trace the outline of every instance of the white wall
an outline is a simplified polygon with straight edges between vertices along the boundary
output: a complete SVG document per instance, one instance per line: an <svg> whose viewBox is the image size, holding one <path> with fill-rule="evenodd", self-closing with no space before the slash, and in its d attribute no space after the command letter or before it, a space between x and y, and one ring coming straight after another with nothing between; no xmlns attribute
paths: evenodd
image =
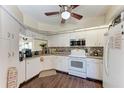
<svg viewBox="0 0 124 93"><path fill-rule="evenodd" d="M116 16L124 10L124 5L114 5L110 7L106 16L105 20L106 24L110 23Z"/></svg>
<svg viewBox="0 0 124 93"><path fill-rule="evenodd" d="M3 5L5 6L1 6L7 9L11 14L21 22L23 22L23 14L22 13L16 5Z"/></svg>

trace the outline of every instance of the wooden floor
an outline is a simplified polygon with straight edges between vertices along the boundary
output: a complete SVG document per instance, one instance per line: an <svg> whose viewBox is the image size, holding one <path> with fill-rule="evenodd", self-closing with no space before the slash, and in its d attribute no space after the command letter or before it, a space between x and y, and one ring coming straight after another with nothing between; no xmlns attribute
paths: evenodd
<svg viewBox="0 0 124 93"><path fill-rule="evenodd" d="M37 77L27 83L24 84L20 87L23 88L100 88L102 87L102 83L98 81L87 80L82 78L77 77L66 74L61 73L57 73L57 75L45 77L39 78Z"/></svg>

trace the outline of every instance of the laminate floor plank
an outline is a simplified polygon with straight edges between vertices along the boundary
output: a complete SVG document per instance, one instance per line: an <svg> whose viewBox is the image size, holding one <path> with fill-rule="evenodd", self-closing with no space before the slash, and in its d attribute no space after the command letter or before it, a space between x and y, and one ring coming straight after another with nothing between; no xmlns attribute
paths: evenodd
<svg viewBox="0 0 124 93"><path fill-rule="evenodd" d="M74 76L62 73L57 73L56 75L50 76L45 77L35 78L29 82L25 83L20 87L22 88L102 88L102 82L97 81L89 80Z"/></svg>

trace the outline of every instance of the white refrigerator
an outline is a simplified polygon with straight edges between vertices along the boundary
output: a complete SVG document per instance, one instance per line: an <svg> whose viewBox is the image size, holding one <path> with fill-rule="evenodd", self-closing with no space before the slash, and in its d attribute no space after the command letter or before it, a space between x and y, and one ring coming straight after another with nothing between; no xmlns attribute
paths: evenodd
<svg viewBox="0 0 124 93"><path fill-rule="evenodd" d="M106 88L124 88L124 22L121 22L121 23L110 29L106 35L105 36L106 41L105 43L104 54L103 69L103 87Z"/></svg>

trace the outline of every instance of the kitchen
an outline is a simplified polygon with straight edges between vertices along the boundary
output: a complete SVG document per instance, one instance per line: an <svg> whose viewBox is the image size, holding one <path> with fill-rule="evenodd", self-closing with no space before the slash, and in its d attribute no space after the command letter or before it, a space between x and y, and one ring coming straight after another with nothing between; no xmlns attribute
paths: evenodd
<svg viewBox="0 0 124 93"><path fill-rule="evenodd" d="M40 23L38 25L37 21L32 18L34 16L29 8L36 10L35 14L39 13L39 8L44 8L48 10L53 7L53 10L58 9L62 7L67 7L65 6L37 6L5 6L1 5L0 8L0 27L1 25L0 40L1 44L0 48L2 52L0 55L0 62L1 66L0 71L0 75L3 77L0 77L0 87L23 87L21 88L28 87L56 87L89 87L94 88L101 87L99 88L106 87L120 87L116 86L111 85L111 86L104 85L104 75L106 70L104 68L104 62L106 59L104 58L107 52L106 47L105 49L106 42L105 38L108 34L109 29L119 24L117 18L113 21L111 17L116 17L121 14L121 20L123 20L123 12L124 6L84 6L91 12L87 13L94 12L98 12L95 9L99 7L99 14L101 16L93 15L92 14L93 18L86 20L84 15L85 24L83 28L75 29L66 31L65 28L70 29L75 25L80 26L83 24L77 24L73 23L69 28L69 25L64 25L69 23L68 20L65 24L61 23L59 27L53 28L49 25L45 27L46 22L43 15L43 19L44 25ZM64 77L67 79L71 78L74 79L74 82L78 82L82 81L87 83L82 85L82 83L78 84L78 86L71 85L69 80L66 86L63 85L64 81ZM53 86L49 85L49 78L54 78ZM81 9L84 5L71 7L77 7L77 11ZM104 13L109 15L106 18L106 23L103 17ZM110 13L115 8L117 8L116 12ZM44 79L48 80L46 83L42 83ZM51 27L51 31L46 31L43 29L50 30L48 27ZM111 27L109 26L110 21L112 21ZM62 31L57 31L61 27ZM72 19L70 21L74 20L75 22L79 21ZM49 17L46 21L51 20ZM41 82L38 86L37 82ZM57 30L52 32L55 28ZM100 11L104 12L103 15ZM32 14L32 17L28 16ZM51 19L55 19L56 15L55 17ZM97 22L92 22L95 20ZM56 21L53 24L55 25ZM44 73L43 75L42 77L42 73ZM59 77L63 77L62 79ZM94 8L94 10L91 9ZM53 75L50 74L53 73Z"/></svg>

